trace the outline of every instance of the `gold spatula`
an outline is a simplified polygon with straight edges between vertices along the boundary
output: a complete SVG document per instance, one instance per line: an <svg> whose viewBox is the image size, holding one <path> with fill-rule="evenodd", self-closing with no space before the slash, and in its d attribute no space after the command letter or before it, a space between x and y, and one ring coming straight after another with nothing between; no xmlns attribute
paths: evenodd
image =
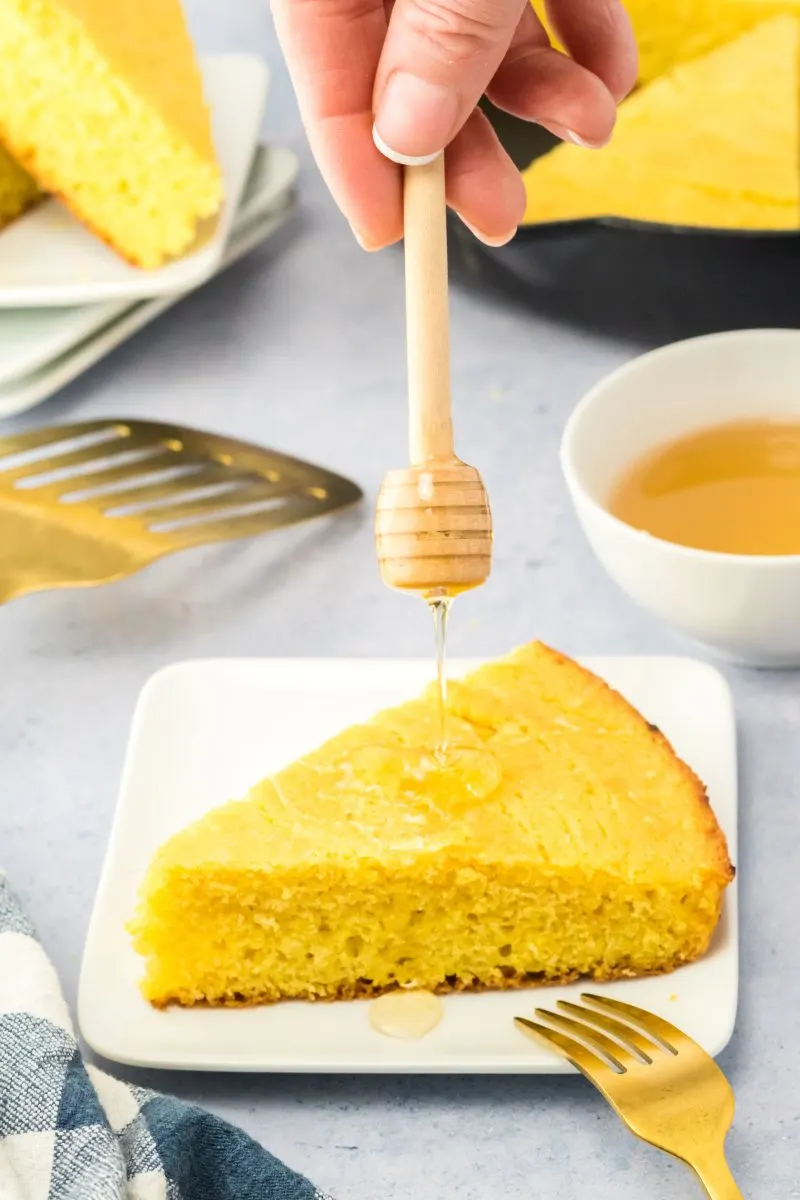
<svg viewBox="0 0 800 1200"><path fill-rule="evenodd" d="M178 426L143 421L107 420L44 428L0 440L0 603L39 590L99 585L123 578L168 554L188 547L248 537L338 510L359 500L362 492L355 484L323 469L247 443Z"/></svg>

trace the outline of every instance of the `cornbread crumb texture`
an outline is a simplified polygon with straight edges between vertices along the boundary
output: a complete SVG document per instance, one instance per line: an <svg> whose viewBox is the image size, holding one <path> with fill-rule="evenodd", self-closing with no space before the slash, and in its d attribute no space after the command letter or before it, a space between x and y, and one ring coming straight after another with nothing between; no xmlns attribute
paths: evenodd
<svg viewBox="0 0 800 1200"><path fill-rule="evenodd" d="M73 210L128 259L144 267L155 267L186 250L195 238L199 222L216 214L223 198L221 176L213 148L209 115L203 96L201 76L178 0L6 0L0 0L0 137L14 156L34 175L45 190L60 195Z"/></svg>
<svg viewBox="0 0 800 1200"><path fill-rule="evenodd" d="M621 107L612 144L596 153L565 143L532 164L524 174L528 199L525 223L604 216L702 227L788 229L800 227L800 110L797 97L800 86L800 20L783 15L761 25L699 59L685 63L634 93Z"/></svg>
<svg viewBox="0 0 800 1200"><path fill-rule="evenodd" d="M432 693L350 729L254 789L250 796L217 809L166 843L150 867L133 927L135 945L146 960L143 994L155 1004L246 1004L291 997L334 998L375 995L401 986L443 991L516 987L586 976L603 979L669 970L704 953L718 919L724 889L732 876L724 839L697 779L665 742L625 701L580 666L535 643L449 687L450 749L443 763L434 756L439 716Z"/></svg>

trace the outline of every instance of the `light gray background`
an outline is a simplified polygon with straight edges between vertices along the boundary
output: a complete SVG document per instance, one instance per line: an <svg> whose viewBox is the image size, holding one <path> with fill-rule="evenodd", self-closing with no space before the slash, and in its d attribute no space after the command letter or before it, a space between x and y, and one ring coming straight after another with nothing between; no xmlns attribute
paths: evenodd
<svg viewBox="0 0 800 1200"><path fill-rule="evenodd" d="M104 848L133 706L146 678L161 665L187 657L227 655L417 655L431 653L430 621L420 606L384 591L376 573L371 532L372 502L384 470L404 462L403 262L396 251L370 257L358 250L312 166L264 0L188 0L191 19L202 50L253 50L265 54L274 73L265 132L301 155L301 215L290 231L171 312L50 404L3 430L55 419L137 415L193 422L315 459L351 475L365 487L367 503L330 524L285 532L253 543L182 555L125 583L93 592L31 597L0 610L0 861L27 903L73 1002L82 944ZM580 1079L388 1079L203 1077L186 1075L150 1079L237 1122L341 1200L366 1197L543 1200L674 1200L699 1193L687 1171L632 1139ZM494 502L498 546L492 584L459 604L452 625L452 652L467 655L496 654L537 635L575 654L686 652L687 647L628 606L589 556L568 507L557 465L557 442L570 409L591 383L642 348L588 337L480 295L453 296L454 385L460 452L483 470ZM797 676L729 671L740 718L742 769L742 997L738 1033L722 1062L737 1092L738 1114L729 1154L747 1197L800 1197L798 1057L800 974L797 940L799 747Z"/></svg>

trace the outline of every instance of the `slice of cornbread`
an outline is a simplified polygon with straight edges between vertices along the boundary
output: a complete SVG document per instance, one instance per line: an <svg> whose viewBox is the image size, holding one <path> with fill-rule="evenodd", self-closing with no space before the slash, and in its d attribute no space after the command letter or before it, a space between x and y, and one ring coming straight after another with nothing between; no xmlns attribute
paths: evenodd
<svg viewBox="0 0 800 1200"><path fill-rule="evenodd" d="M189 249L201 221L216 214L222 201L221 173L216 159L200 73L178 0L0 0L0 139L48 192L60 195L71 208L129 261L151 269Z"/></svg>
<svg viewBox="0 0 800 1200"><path fill-rule="evenodd" d="M599 979L668 971L703 954L718 920L723 892L733 875L724 840L700 783L660 735L617 694L578 665L537 643L479 670L449 689L449 752L437 762L438 708L432 693L354 727L256 787L248 798L220 807L167 842L149 868L132 931L136 948L147 960L142 992L153 1004L251 1004L293 997L313 999L369 996L399 987L450 990L518 987L583 976Z"/></svg>
<svg viewBox="0 0 800 1200"><path fill-rule="evenodd" d="M32 205L36 200L41 198L41 192L32 176L19 165L1 144L0 147L0 230Z"/></svg>
<svg viewBox="0 0 800 1200"><path fill-rule="evenodd" d="M632 95L620 108L617 130L610 145L600 151L590 151L565 143L532 164L524 174L527 197L526 223L604 216L713 228L795 229L800 227L800 19L778 16L707 56L680 67Z"/></svg>

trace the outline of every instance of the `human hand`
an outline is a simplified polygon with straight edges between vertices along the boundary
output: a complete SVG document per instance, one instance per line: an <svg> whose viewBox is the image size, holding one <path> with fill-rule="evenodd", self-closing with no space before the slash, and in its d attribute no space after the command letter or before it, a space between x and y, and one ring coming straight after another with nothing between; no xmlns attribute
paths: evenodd
<svg viewBox="0 0 800 1200"><path fill-rule="evenodd" d="M614 126L616 105L636 82L636 52L630 24L619 0L548 0L548 18L570 57L555 50L528 0L272 0L276 27L286 57L313 152L334 197L364 249L379 249L403 236L401 162L424 160L447 147L446 171L448 203L483 241L499 245L511 238L525 211L523 182L477 103L484 93L501 109L544 126L559 137L597 148L607 142Z"/></svg>

